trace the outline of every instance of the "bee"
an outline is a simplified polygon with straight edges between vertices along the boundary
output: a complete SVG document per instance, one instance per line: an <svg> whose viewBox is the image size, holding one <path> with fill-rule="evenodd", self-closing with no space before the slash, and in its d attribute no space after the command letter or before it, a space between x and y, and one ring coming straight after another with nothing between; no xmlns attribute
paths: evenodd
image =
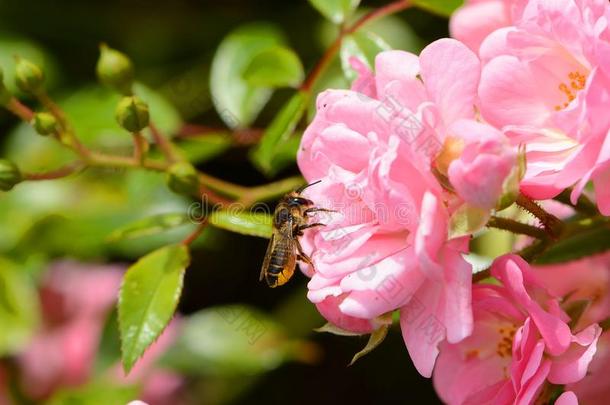
<svg viewBox="0 0 610 405"><path fill-rule="evenodd" d="M265 279L270 288L274 288L287 283L292 276L296 267L297 260L313 266L312 260L303 250L299 240L305 229L324 226L324 223L308 223L309 216L317 212L336 212L328 209L316 207L313 201L305 198L300 195L305 189L321 182L317 181L302 187L283 196L273 214L273 231L262 266L259 281Z"/></svg>

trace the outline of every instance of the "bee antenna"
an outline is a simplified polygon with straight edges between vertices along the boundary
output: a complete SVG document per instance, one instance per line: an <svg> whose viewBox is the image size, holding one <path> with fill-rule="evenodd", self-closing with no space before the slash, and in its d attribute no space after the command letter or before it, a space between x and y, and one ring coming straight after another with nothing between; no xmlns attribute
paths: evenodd
<svg viewBox="0 0 610 405"><path fill-rule="evenodd" d="M304 190L311 186L315 185L321 182L322 182L322 180L318 180L318 181L313 182L303 186L295 190L295 191L297 194L301 194Z"/></svg>

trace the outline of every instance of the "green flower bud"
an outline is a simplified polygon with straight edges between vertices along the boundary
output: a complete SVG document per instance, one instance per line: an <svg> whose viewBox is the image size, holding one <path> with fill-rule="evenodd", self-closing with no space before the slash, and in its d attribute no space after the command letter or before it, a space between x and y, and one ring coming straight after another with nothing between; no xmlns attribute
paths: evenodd
<svg viewBox="0 0 610 405"><path fill-rule="evenodd" d="M37 133L44 136L52 134L56 132L57 128L57 121L55 117L51 114L46 112L42 112L35 114L32 124Z"/></svg>
<svg viewBox="0 0 610 405"><path fill-rule="evenodd" d="M6 88L4 84L4 78L2 69L0 69L0 106L3 106L8 104L12 97L10 93Z"/></svg>
<svg viewBox="0 0 610 405"><path fill-rule="evenodd" d="M100 57L97 63L96 69L99 80L104 84L117 90L122 94L127 95L131 94L134 77L134 71L133 66L129 58L124 54L107 46L106 44L100 44Z"/></svg>
<svg viewBox="0 0 610 405"><path fill-rule="evenodd" d="M123 128L132 133L139 132L149 125L149 110L147 104L136 96L128 96L130 97L125 97L118 103L115 116L118 122Z"/></svg>
<svg viewBox="0 0 610 405"><path fill-rule="evenodd" d="M171 165L167 173L167 186L173 191L179 194L190 195L194 195L198 194L200 184L198 175L196 170L190 163L184 162L179 162Z"/></svg>
<svg viewBox="0 0 610 405"><path fill-rule="evenodd" d="M20 171L15 164L10 161L4 159L0 159L0 190L4 191L8 191L12 189L15 185L19 183L23 180L22 175Z"/></svg>
<svg viewBox="0 0 610 405"><path fill-rule="evenodd" d="M41 68L27 59L19 58L18 56L15 71L15 77L16 83L20 90L29 93L35 93L41 90L44 82L44 74Z"/></svg>

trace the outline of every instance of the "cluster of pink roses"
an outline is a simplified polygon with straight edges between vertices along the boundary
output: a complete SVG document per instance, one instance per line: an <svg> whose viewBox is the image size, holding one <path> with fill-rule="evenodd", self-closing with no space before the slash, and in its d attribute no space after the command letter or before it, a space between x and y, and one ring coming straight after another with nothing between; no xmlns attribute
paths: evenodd
<svg viewBox="0 0 610 405"><path fill-rule="evenodd" d="M566 310L568 291L558 291L530 265L513 254L496 259L491 272L500 284L472 285L472 268L462 255L468 252L469 232L456 232L464 218L480 217L483 226L493 211L511 205L519 192L535 200L551 199L572 186L571 199L576 202L588 182L592 180L600 213L610 216L610 113L604 110L610 108L610 3L606 0L472 0L455 14L450 25L454 39L441 39L427 46L419 56L403 51L387 51L377 55L373 72L358 59L351 62L360 75L350 90L328 90L318 96L316 117L305 132L298 156L299 167L308 181L324 180L305 192L318 205L340 211L329 217L325 228L302 237L305 250L313 253L314 268L303 269L310 277L308 297L328 321L345 330L369 334L387 320L383 315L398 310L405 344L416 368L426 377L433 376L439 396L450 404L510 403L529 404L537 400L552 400L559 385L568 387L556 403L577 403L575 383L588 384L590 368L602 331L597 323L610 314L608 301L587 324L571 322ZM609 266L606 260L604 292L608 289Z"/></svg>

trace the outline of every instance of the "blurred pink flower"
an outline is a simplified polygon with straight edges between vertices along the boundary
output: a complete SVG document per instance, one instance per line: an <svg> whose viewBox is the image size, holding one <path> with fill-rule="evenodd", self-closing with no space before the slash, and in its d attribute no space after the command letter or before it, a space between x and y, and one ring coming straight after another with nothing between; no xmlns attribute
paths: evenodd
<svg viewBox="0 0 610 405"><path fill-rule="evenodd" d="M0 405L11 405L12 403L13 402L9 399L8 386L8 378L5 371L1 366L0 368Z"/></svg>
<svg viewBox="0 0 610 405"><path fill-rule="evenodd" d="M604 186L610 179L610 144L608 134L610 118L606 110L610 94L610 25L610 3L600 0L560 0L556 1L530 0L520 10L512 25L495 31L484 40L479 51L483 66L479 90L481 114L487 122L505 131L515 145L524 144L527 151L527 171L521 186L524 193L536 199L552 198L564 189L575 185L571 198L575 201L588 181L593 180L598 204L603 214L610 215L610 190Z"/></svg>
<svg viewBox="0 0 610 405"><path fill-rule="evenodd" d="M494 404L498 403L533 404L541 395L549 395L547 383L563 385L577 382L584 378L596 350L601 328L595 323L573 334L567 323L569 319L559 306L559 299L546 291L528 264L516 255L506 255L496 260L492 267L492 275L500 281L501 285L480 284L473 287L474 330L472 335L457 344L443 343L434 375L434 385L441 398L449 404ZM573 394L566 394L562 400L573 404Z"/></svg>
<svg viewBox="0 0 610 405"><path fill-rule="evenodd" d="M40 330L19 358L23 388L28 395L35 399L45 398L53 394L58 388L81 386L91 379L103 327L112 308L115 304L124 268L120 266L104 265L87 265L67 261L53 264L45 274L40 291L43 323ZM174 321L134 368L132 373L127 379L119 371L119 366L114 367L112 373L119 384L142 384L143 388L142 398L147 399L153 398L156 405L177 403L171 399L183 381L179 376L170 372L154 368L154 361L171 343L175 337L176 321Z"/></svg>
<svg viewBox="0 0 610 405"><path fill-rule="evenodd" d="M327 91L318 96L316 117L304 134L298 157L299 166L307 181L323 179L322 183L307 190L306 195L321 206L339 211L320 232L308 232L302 240L305 251L312 252L317 271L305 270L311 276L308 297L331 323L355 332L369 332L378 326L378 316L400 308L403 337L415 365L422 375L430 376L438 350L436 345L446 338L451 342L457 342L469 335L471 328L470 292L471 268L460 254L467 249L467 238L447 240L451 197L444 192L431 170L432 163L439 151L450 125L460 119L474 118L480 62L472 52L455 40L445 39L431 43L419 56L400 51L384 52L377 56L375 77L361 64L353 63L361 75L351 91Z"/></svg>
<svg viewBox="0 0 610 405"><path fill-rule="evenodd" d="M22 373L22 383L27 393L34 398L46 397L60 386L79 386L89 379L104 322L116 299L123 269L117 266L85 266L72 262L59 262L52 266L45 275L40 292L43 323L40 331L33 339L26 350L18 357Z"/></svg>
<svg viewBox="0 0 610 405"><path fill-rule="evenodd" d="M180 398L180 390L183 386L184 381L181 376L171 371L155 367L155 363L159 358L171 345L177 337L180 327L180 319L173 319L161 335L147 350L143 356L136 364L128 376L125 376L121 363L115 364L109 371L110 375L117 383L126 384L142 384L142 388L140 396L143 401L156 405L178 405L181 403Z"/></svg>

